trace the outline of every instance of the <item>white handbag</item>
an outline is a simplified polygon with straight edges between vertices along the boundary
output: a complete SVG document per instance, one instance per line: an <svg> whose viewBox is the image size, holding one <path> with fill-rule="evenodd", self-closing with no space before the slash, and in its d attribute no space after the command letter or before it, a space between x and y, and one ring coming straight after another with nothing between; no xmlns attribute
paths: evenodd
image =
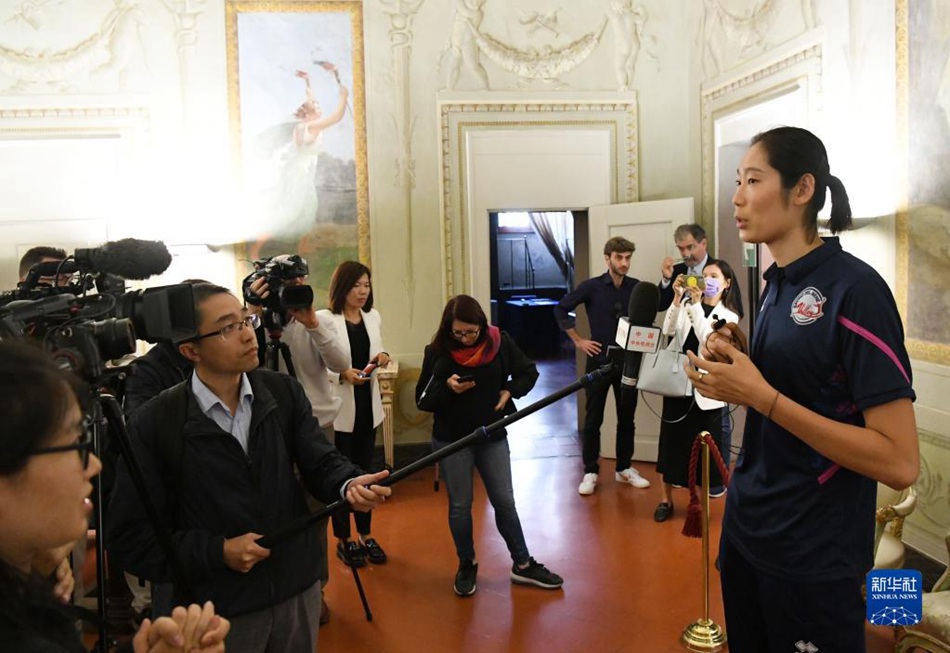
<svg viewBox="0 0 950 653"><path fill-rule="evenodd" d="M688 397L693 395L693 389L692 384L683 367L688 361L687 356L680 351L682 347L678 337L674 337L668 347L651 354L644 354L641 361L637 383L637 388L641 391L668 397Z"/></svg>

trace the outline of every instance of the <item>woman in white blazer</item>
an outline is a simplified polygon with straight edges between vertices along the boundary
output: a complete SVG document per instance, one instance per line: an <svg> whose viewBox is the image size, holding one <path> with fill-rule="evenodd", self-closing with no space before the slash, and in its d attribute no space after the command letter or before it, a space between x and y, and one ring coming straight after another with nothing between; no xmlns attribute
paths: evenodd
<svg viewBox="0 0 950 653"><path fill-rule="evenodd" d="M731 267L726 261L709 258L703 270L703 286L682 274L673 282L674 300L666 314L662 333L675 337L684 352L688 350L695 352L713 330L713 324L719 320L738 322L741 318L742 310L736 277ZM692 396L681 398L664 397L657 466L663 478L662 499L654 513L655 522L667 521L673 512L672 490L674 485L684 487L688 482L690 452L696 435L704 430L710 433L718 447L722 447L722 410L724 403L703 396L694 390ZM711 466L710 487L721 486L722 480L717 468Z"/></svg>
<svg viewBox="0 0 950 653"><path fill-rule="evenodd" d="M332 321L341 345L351 362L351 367L338 374L329 374L334 393L341 401L340 410L333 423L335 444L338 450L363 469L368 470L372 463L376 439L376 429L383 420L383 409L375 368L387 366L390 357L383 349L381 338L381 315L374 309L370 269L357 261L345 261L337 267L331 280L329 292L329 310L318 311L319 320ZM353 568L363 566L366 560L378 564L386 563L386 553L371 534L371 513L352 512L359 540L351 540L350 515L349 511L337 511L332 517L334 535L338 538L337 556Z"/></svg>

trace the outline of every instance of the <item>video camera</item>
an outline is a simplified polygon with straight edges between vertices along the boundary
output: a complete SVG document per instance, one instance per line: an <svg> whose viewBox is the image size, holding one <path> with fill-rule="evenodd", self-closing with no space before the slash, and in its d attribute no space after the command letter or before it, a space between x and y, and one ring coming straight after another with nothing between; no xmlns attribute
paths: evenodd
<svg viewBox="0 0 950 653"><path fill-rule="evenodd" d="M92 249L79 249L62 261L45 262L34 265L16 290L0 293L0 339L26 337L38 338L63 368L72 370L90 382L101 383L107 375L106 361L135 352L135 338L153 342L177 342L196 335L196 324L191 285L183 284L126 292L124 279L144 279L164 271L171 262L171 256L162 242L125 239ZM59 285L59 279L68 274L72 275L67 284ZM51 276L55 280L51 286L40 281ZM95 288L98 294L87 294Z"/></svg>
<svg viewBox="0 0 950 653"><path fill-rule="evenodd" d="M244 298L250 304L263 307L265 311L282 312L291 309L309 308L313 303L314 295L311 287L307 285L285 286L284 281L309 275L309 267L307 261L299 255L282 254L269 258L253 261L255 270L243 280L242 287ZM259 278L267 279L268 296L263 299L250 290L250 286Z"/></svg>

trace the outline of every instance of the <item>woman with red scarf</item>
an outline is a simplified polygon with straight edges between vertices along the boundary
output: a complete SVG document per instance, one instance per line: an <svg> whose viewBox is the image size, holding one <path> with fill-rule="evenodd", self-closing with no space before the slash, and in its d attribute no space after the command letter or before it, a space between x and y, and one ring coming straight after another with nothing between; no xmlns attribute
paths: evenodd
<svg viewBox="0 0 950 653"><path fill-rule="evenodd" d="M511 397L522 397L532 389L538 377L537 369L506 333L488 324L485 314L475 299L465 294L451 298L444 309L439 328L425 352L416 394L418 409L434 413L433 449L438 450L476 430L516 411ZM514 500L509 448L504 429L486 442L481 442L452 454L439 463L449 499L449 524L460 562L453 589L460 596L471 596L476 590L477 565L474 550L472 513L473 471L477 468L495 513L496 526L506 543L513 561L511 576L512 582L550 589L560 588L564 580L530 557Z"/></svg>

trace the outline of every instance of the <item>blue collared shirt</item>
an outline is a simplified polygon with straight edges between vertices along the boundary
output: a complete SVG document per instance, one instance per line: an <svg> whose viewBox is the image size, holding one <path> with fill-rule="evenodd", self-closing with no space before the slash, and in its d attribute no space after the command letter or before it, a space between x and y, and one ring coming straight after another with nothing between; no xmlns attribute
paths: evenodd
<svg viewBox="0 0 950 653"><path fill-rule="evenodd" d="M247 453L254 395L247 374L241 374L241 384L239 390L239 400L236 412L233 416L229 409L211 389L199 379L197 373L192 373L191 387L200 408L205 415L210 418L223 430L231 434L238 441L245 453Z"/></svg>

